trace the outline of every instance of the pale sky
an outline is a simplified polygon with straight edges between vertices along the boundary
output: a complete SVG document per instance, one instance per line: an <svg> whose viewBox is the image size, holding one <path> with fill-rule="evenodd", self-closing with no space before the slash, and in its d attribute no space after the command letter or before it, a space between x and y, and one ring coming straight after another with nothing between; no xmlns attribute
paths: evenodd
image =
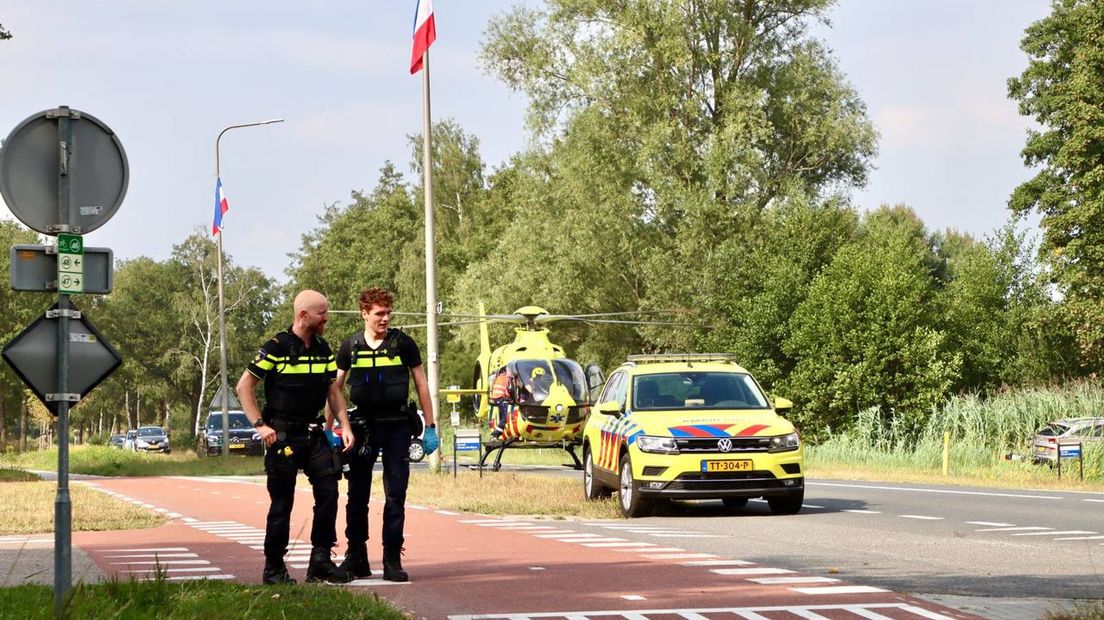
<svg viewBox="0 0 1104 620"><path fill-rule="evenodd" d="M255 266L281 281L303 233L315 227L327 203L348 204L351 190L371 190L385 160L409 175L407 135L421 132L421 79L408 73L414 0L330 0L318 3L247 0L4 0L0 21L16 38L0 43L0 140L30 115L64 104L97 117L119 135L130 164L130 185L125 201L111 220L85 238L86 245L112 248L117 259L147 256L161 260L197 226L209 231L213 209L216 135L225 126L282 116L282 124L231 130L221 140L221 174L231 208L224 221L226 251L239 264ZM955 228L982 237L1008 221L1006 202L1012 189L1029 176L1019 157L1028 124L1006 96L1006 79L1023 71L1027 57L1017 48L1025 27L1050 12L1045 0L844 0L830 14L832 25L815 31L834 50L840 68L863 98L882 138L869 186L854 194L855 205L865 210L886 202L911 205L931 229ZM465 131L478 137L489 172L527 145L524 115L526 100L483 73L476 56L487 21L517 0L435 0L438 39L430 53L434 119L454 118Z"/></svg>

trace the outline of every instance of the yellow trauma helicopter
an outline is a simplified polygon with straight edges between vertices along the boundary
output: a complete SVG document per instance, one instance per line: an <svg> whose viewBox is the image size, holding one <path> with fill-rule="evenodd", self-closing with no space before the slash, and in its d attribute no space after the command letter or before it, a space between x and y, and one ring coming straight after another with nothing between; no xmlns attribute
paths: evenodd
<svg viewBox="0 0 1104 620"><path fill-rule="evenodd" d="M566 465L582 470L582 464L574 449L581 444L583 430L594 397L605 381L602 372L596 364L583 366L567 356L562 346L551 342L547 324L557 321L580 321L588 323L609 323L682 325L678 323L660 323L609 318L616 316L674 312L670 311L641 311L562 315L554 315L537 306L525 306L508 315L486 315L481 302L479 315L480 353L475 363L470 389L441 389L442 395L472 395L477 419L489 425L491 437L482 442L479 465L483 466L490 454L496 452L492 468L500 470L503 451L508 448L563 448L574 460ZM488 326L490 322L511 322L517 324L513 341L491 350Z"/></svg>
<svg viewBox="0 0 1104 620"><path fill-rule="evenodd" d="M487 315L481 302L478 315L444 314L439 316L453 320L439 325L479 324L480 352L475 362L470 388L440 389L441 396L472 396L476 418L490 428L490 437L481 441L479 466L483 467L490 454L497 452L491 468L500 471L503 452L508 448L563 448L574 462L565 464L581 471L583 466L575 450L581 443L583 430L594 397L605 381L602 372L596 364L582 365L567 356L562 346L552 343L547 324L558 321L578 321L590 323L688 325L681 323L666 323L610 318L618 316L677 312L672 310L616 312L566 315L554 315L539 306L524 306L511 314ZM517 323L513 342L491 349L489 323ZM402 316L424 316L416 313L394 312ZM403 328L424 327L420 324L408 325Z"/></svg>

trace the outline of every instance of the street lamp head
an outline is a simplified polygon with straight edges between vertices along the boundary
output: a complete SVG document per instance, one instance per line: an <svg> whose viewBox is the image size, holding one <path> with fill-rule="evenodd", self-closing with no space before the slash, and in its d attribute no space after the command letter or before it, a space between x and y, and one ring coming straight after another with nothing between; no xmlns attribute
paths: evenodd
<svg viewBox="0 0 1104 620"><path fill-rule="evenodd" d="M260 122L259 124L268 124L284 122L284 118L273 118L275 119L271 119Z"/></svg>

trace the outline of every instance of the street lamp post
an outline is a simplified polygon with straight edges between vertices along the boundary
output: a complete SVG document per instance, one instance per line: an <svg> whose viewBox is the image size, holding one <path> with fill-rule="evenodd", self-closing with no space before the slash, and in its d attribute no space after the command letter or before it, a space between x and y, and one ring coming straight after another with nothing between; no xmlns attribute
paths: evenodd
<svg viewBox="0 0 1104 620"><path fill-rule="evenodd" d="M227 358L226 327L223 280L223 245L222 226L220 225L217 234L217 285L219 320L220 360L220 388L222 411L222 456L226 458L229 454L229 404L230 396L227 373ZM264 125L283 122L282 118L249 123L230 125L221 130L216 139L216 179L220 179L220 142L223 134L232 129Z"/></svg>

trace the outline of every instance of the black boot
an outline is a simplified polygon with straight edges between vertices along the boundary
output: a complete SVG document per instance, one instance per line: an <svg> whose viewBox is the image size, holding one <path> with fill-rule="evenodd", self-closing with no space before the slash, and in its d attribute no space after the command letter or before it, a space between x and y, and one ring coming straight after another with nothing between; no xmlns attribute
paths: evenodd
<svg viewBox="0 0 1104 620"><path fill-rule="evenodd" d="M372 576L365 543L361 543L358 545L350 545L346 552L345 558L339 568L347 572L355 578L367 578Z"/></svg>
<svg viewBox="0 0 1104 620"><path fill-rule="evenodd" d="M334 564L330 556L330 549L325 547L313 547L307 569L306 582L347 583L352 580L352 576Z"/></svg>
<svg viewBox="0 0 1104 620"><path fill-rule="evenodd" d="M383 558L383 579L388 581L399 582L405 582L409 580L407 572L403 570L401 563L402 547L385 547Z"/></svg>
<svg viewBox="0 0 1104 620"><path fill-rule="evenodd" d="M284 584L293 585L297 583L288 573L285 563L281 560L272 560L266 558L262 579L262 583L266 585L277 585Z"/></svg>

